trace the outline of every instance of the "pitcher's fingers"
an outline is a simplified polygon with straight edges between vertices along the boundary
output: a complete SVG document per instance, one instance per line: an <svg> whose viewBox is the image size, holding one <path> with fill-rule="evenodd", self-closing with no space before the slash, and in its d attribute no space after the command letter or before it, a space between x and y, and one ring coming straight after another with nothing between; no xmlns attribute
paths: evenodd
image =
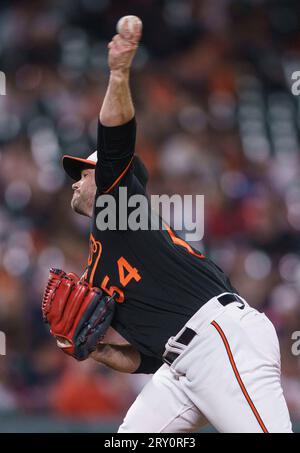
<svg viewBox="0 0 300 453"><path fill-rule="evenodd" d="M114 40L115 45L116 45L118 50L121 51L131 51L135 49L136 45L130 41L127 40L120 35L116 35L116 37Z"/></svg>
<svg viewBox="0 0 300 453"><path fill-rule="evenodd" d="M137 44L139 41L141 37L142 31L142 24L140 20L136 19L133 24L133 28L132 31L129 27L129 20L128 18L124 20L124 24L123 24L121 37L125 40L131 43Z"/></svg>
<svg viewBox="0 0 300 453"><path fill-rule="evenodd" d="M120 35L116 35L114 36L112 41L114 50L116 50L118 52L122 51L122 39Z"/></svg>
<svg viewBox="0 0 300 453"><path fill-rule="evenodd" d="M125 40L130 40L132 34L129 29L129 20L127 17L124 21L124 22L122 30L122 35Z"/></svg>
<svg viewBox="0 0 300 453"><path fill-rule="evenodd" d="M132 37L131 39L134 43L138 43L140 41L142 34L142 23L139 21L137 21L134 23Z"/></svg>

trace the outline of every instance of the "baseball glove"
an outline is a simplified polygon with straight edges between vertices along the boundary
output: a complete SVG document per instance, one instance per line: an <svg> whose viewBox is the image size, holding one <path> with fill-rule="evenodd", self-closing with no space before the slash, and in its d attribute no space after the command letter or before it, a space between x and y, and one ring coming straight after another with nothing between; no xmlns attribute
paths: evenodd
<svg viewBox="0 0 300 453"><path fill-rule="evenodd" d="M51 268L47 286L44 293L42 304L43 320L50 324L50 333L56 338L58 346L67 354L72 356L80 361L86 359L92 351L94 351L98 342L103 338L112 320L115 307L114 295L110 296L104 295L99 288L91 287L85 282L81 281L77 275L73 273L66 274L63 270Z"/></svg>

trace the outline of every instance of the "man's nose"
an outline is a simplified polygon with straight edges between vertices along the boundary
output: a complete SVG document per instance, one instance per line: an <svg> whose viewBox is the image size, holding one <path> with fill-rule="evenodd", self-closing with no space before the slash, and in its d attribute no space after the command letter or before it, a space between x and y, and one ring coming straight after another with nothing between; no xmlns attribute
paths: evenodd
<svg viewBox="0 0 300 453"><path fill-rule="evenodd" d="M72 189L75 190L79 188L79 181L77 181L72 185Z"/></svg>

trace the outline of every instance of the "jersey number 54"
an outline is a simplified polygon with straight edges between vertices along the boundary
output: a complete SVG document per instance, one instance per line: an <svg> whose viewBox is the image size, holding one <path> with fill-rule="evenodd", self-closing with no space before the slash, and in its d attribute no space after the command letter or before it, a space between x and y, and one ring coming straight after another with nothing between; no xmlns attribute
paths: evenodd
<svg viewBox="0 0 300 453"><path fill-rule="evenodd" d="M133 279L137 282L141 281L141 277L137 269L128 262L125 257L121 256L117 261L119 280L121 285L125 288L128 284ZM90 274L89 281L90 285L93 285L94 275L98 265L102 252L102 245L100 241L96 241L92 234L90 237L90 251L88 261L88 265L91 266L95 256L94 264ZM118 287L113 285L109 286L110 277L106 274L99 287L108 294L112 296L114 292L118 296L115 298L116 302L120 303L124 302L125 298L123 290Z"/></svg>

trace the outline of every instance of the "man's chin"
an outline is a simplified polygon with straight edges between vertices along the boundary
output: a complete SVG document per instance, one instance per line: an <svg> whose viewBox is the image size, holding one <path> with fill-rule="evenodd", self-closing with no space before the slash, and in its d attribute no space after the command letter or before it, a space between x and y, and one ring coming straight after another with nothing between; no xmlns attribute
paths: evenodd
<svg viewBox="0 0 300 453"><path fill-rule="evenodd" d="M92 211L93 211L92 207L90 207L89 203L87 203L80 197L75 195L72 199L71 202L71 206L72 210L78 214L88 217L92 217Z"/></svg>
<svg viewBox="0 0 300 453"><path fill-rule="evenodd" d="M82 215L86 215L85 212L81 209L80 205L79 200L73 199L71 201L71 207L74 212Z"/></svg>

